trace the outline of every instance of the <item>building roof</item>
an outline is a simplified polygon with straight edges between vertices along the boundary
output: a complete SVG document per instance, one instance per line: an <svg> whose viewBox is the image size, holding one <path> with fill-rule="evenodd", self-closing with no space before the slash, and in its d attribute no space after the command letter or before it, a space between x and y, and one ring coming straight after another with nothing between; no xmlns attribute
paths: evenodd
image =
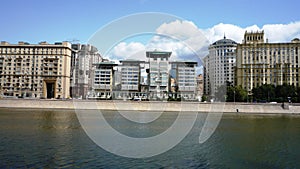
<svg viewBox="0 0 300 169"><path fill-rule="evenodd" d="M5 41L1 41L0 46L1 47L20 47L24 48L29 47L50 47L48 48L56 47L54 48L61 47L66 47L71 48L71 43L65 41L63 42L56 42L53 44L49 44L48 42L44 41L40 42L37 44L31 44L27 42L20 41L16 44L10 44L10 43Z"/></svg>
<svg viewBox="0 0 300 169"><path fill-rule="evenodd" d="M169 63L174 64L191 64L196 65L199 63L195 61L172 61Z"/></svg>
<svg viewBox="0 0 300 169"><path fill-rule="evenodd" d="M160 57L158 58L167 57L169 58L171 56L172 52L159 51L155 50L156 51L146 51L146 57L149 58L155 58Z"/></svg>
<svg viewBox="0 0 300 169"><path fill-rule="evenodd" d="M224 38L217 41L212 44L213 45L227 45L232 44L230 45L234 45L238 44L234 41L230 39L227 39L224 35Z"/></svg>
<svg viewBox="0 0 300 169"><path fill-rule="evenodd" d="M291 41L293 42L296 43L294 42L299 43L300 41L300 39L299 38L295 38Z"/></svg>
<svg viewBox="0 0 300 169"><path fill-rule="evenodd" d="M115 66L119 65L114 62L110 61L108 62L103 62L95 63L92 65L99 67L106 66L110 66L112 67Z"/></svg>
<svg viewBox="0 0 300 169"><path fill-rule="evenodd" d="M125 60L120 60L120 63L124 62L124 63L128 62L127 63L129 62L132 63L145 63L145 61L138 60L132 59L127 59Z"/></svg>

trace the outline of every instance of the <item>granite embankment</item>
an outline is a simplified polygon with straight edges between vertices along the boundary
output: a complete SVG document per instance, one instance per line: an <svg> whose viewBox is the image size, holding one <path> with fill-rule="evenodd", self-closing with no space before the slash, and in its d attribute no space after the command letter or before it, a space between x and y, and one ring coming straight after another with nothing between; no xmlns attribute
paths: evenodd
<svg viewBox="0 0 300 169"><path fill-rule="evenodd" d="M0 108L20 108L43 109L92 109L115 110L125 110L148 111L189 111L208 112L212 112L251 113L262 113L266 114L269 113L274 114L276 113L287 114L291 113L296 114L300 114L300 106L290 105L286 108L289 108L284 110L281 104L274 104L266 103L262 104L236 103L210 103L188 102L146 102L124 101L116 101L112 100L104 101L97 101L75 100L46 100L24 99L0 99Z"/></svg>

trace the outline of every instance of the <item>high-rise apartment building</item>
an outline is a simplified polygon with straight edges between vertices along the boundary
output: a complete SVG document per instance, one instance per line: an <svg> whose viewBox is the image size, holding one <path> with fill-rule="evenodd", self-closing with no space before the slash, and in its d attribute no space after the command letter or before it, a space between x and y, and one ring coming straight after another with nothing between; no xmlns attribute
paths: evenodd
<svg viewBox="0 0 300 169"><path fill-rule="evenodd" d="M102 62L102 58L97 49L97 48L91 45L87 44L72 44L72 48L71 67L71 93L72 97L86 98L88 91L91 90L92 86L93 76L94 71L93 70L93 64L99 63Z"/></svg>
<svg viewBox="0 0 300 169"><path fill-rule="evenodd" d="M1 42L0 47L0 93L5 96L39 98L68 98L70 95L69 91L70 85L70 72L71 50L71 44L67 42L49 44L46 42L42 42L38 44L30 44L26 42L20 42L17 44L10 44L7 42Z"/></svg>
<svg viewBox="0 0 300 169"><path fill-rule="evenodd" d="M224 35L224 38L215 42L209 46L209 53L204 59L204 76L205 80L204 87L204 92L205 94L213 96L217 91L220 86L225 85L228 83L234 84L235 82L235 72L234 70L236 62L236 51L237 43L231 39L227 39Z"/></svg>
<svg viewBox="0 0 300 169"><path fill-rule="evenodd" d="M237 63L236 67L237 75L237 85L241 85L245 89L251 94L251 90L255 87L265 84L281 85L285 83L290 85L299 86L299 65L300 43L299 39L295 39L290 42L286 43L270 43L264 41L264 31L259 31L257 32L245 32L243 43L237 45Z"/></svg>

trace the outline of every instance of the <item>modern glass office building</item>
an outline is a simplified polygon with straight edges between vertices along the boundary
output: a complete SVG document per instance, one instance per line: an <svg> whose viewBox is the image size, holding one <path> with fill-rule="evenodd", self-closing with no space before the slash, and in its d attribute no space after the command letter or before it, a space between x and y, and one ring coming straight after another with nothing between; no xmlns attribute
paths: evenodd
<svg viewBox="0 0 300 169"><path fill-rule="evenodd" d="M94 77L92 91L88 92L88 97L98 99L96 98L105 99L112 99L112 93L114 85L114 67L118 65L113 62L101 62L93 65L95 66L94 70Z"/></svg>
<svg viewBox="0 0 300 169"><path fill-rule="evenodd" d="M181 96L184 97L186 99L194 99L196 96L196 88L197 84L196 79L196 71L195 67L197 66L197 62L191 62L177 61L173 61L175 62L170 62L171 66L170 75L171 73L171 79L173 79L173 83L171 83L171 88L173 89L172 94L177 93L178 93L181 98Z"/></svg>
<svg viewBox="0 0 300 169"><path fill-rule="evenodd" d="M165 98L167 97L167 93L169 90L169 59L172 53L172 52L151 51L150 51L146 51L146 57L148 58L149 68L148 80L149 90L151 93L152 97Z"/></svg>
<svg viewBox="0 0 300 169"><path fill-rule="evenodd" d="M204 92L206 95L210 95L212 96L217 92L219 87L223 85L230 84L234 85L235 83L235 77L236 55L236 51L237 43L231 39L227 39L224 35L224 38L217 41L213 43L209 46L209 54L203 59L204 61L204 76L205 80L204 85Z"/></svg>

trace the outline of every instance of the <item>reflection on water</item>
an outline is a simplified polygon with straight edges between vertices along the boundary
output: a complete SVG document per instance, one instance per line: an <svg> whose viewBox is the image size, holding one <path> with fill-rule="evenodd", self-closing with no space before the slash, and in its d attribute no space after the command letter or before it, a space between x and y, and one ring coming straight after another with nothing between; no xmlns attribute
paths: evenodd
<svg viewBox="0 0 300 169"><path fill-rule="evenodd" d="M158 119L146 124L144 123L139 123L131 121L125 118L117 111L108 110L104 112L103 111L103 115L107 121L113 128L121 133L131 137L140 138L150 137L155 136L163 132L169 128L173 123L176 119L178 112L168 112L162 113L162 114ZM137 115L141 112L137 111L132 113Z"/></svg>
<svg viewBox="0 0 300 169"><path fill-rule="evenodd" d="M208 141L203 144L198 143L199 133L204 122L206 114L199 114L196 124L192 130L183 141L174 148L167 152L154 157L143 159L133 159L116 156L105 151L96 145L89 139L80 126L75 113L68 110L56 110L0 109L0 168L117 168L297 168L300 164L298 158L300 155L300 117L296 115L286 116L278 115L274 116L236 115L224 115L221 122L216 131ZM157 120L149 124L143 124L136 125L124 120L121 116L114 112L105 112L105 116L110 124L116 129L125 134L135 137L147 137L161 133L170 126L176 117L176 113L166 113Z"/></svg>

